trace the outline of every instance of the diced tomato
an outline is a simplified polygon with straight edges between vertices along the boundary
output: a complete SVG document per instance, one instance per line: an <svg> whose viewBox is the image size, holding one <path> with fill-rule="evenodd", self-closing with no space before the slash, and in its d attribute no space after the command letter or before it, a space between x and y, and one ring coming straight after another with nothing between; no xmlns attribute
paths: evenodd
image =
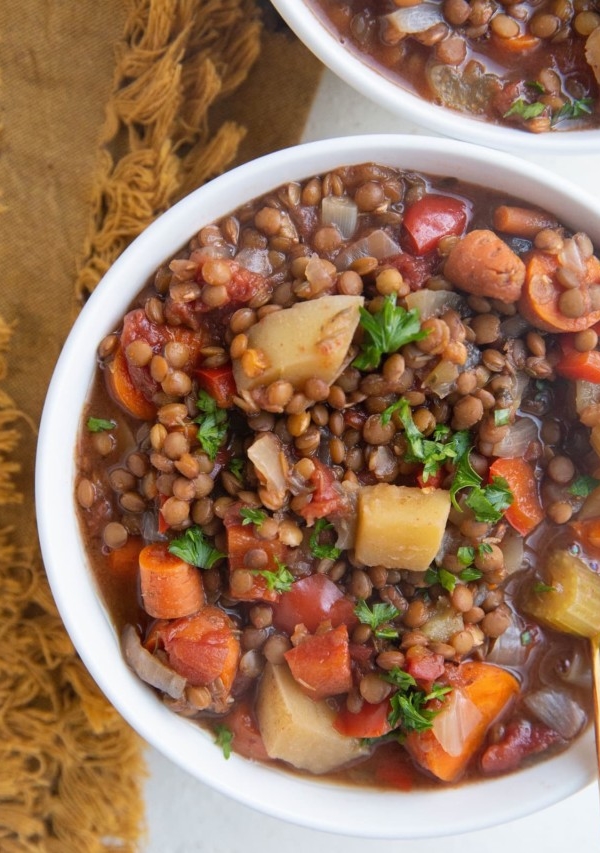
<svg viewBox="0 0 600 853"><path fill-rule="evenodd" d="M196 369L195 373L199 386L209 394L216 402L218 407L223 408L230 408L233 404L233 398L237 393L237 388L230 363L217 367L210 368L204 367Z"/></svg>
<svg viewBox="0 0 600 853"><path fill-rule="evenodd" d="M569 352L564 352L561 358L558 362L555 367L556 372L563 377L575 380L584 380L593 383L600 384L600 352L596 350L581 352L574 350Z"/></svg>
<svg viewBox="0 0 600 853"><path fill-rule="evenodd" d="M349 510L348 501L345 493L336 479L332 470L317 459L313 458L314 469L310 477L310 481L314 488L311 501L298 511L303 516L310 526L316 519L338 514L344 514Z"/></svg>
<svg viewBox="0 0 600 853"><path fill-rule="evenodd" d="M216 607L206 606L195 615L170 621L160 634L171 667L195 686L208 685L217 678L221 679L226 690L230 688L236 674L240 651L240 645L233 623L226 614Z"/></svg>
<svg viewBox="0 0 600 853"><path fill-rule="evenodd" d="M243 558L251 549L262 549L268 558L263 570L273 572L278 572L277 560L284 566L289 553L289 548L278 539L269 540L261 539L256 535L253 525L243 525L239 523L229 523L225 520L226 527L229 573L239 570L249 570ZM234 594L230 590L230 595L238 600L251 601L261 600L276 602L280 594L273 590L269 590L266 578L260 574L254 574L252 586L243 595L238 593Z"/></svg>
<svg viewBox="0 0 600 853"><path fill-rule="evenodd" d="M482 756L481 765L483 772L487 774L503 773L517 769L524 759L532 755L538 754L544 751L554 744L563 742L561 736L555 731L541 723L522 719L509 722L500 741L487 747Z"/></svg>
<svg viewBox="0 0 600 853"><path fill-rule="evenodd" d="M453 197L433 194L428 194L406 208L403 219L403 230L409 248L415 255L424 255L436 249L443 236L457 236L463 233L468 220L468 210L465 202Z"/></svg>
<svg viewBox="0 0 600 853"><path fill-rule="evenodd" d="M504 516L514 529L524 537L540 524L544 517L544 513L539 496L538 486L532 466L524 458L500 458L495 460L489 470L490 481L495 477L501 477L505 479L513 495L513 502L506 511Z"/></svg>
<svg viewBox="0 0 600 853"><path fill-rule="evenodd" d="M242 266L237 262L233 260L222 258L221 261L229 266L231 273L230 281L225 285L231 303L248 303L265 285L266 279L262 274L249 270ZM205 283L202 274L202 263L201 263L196 277L198 282ZM213 310L208 306L202 306L198 305L199 310Z"/></svg>
<svg viewBox="0 0 600 853"><path fill-rule="evenodd" d="M347 737L370 738L380 737L388 733L391 729L388 719L391 708L390 701L387 699L374 705L364 701L361 710L356 713L350 712L345 705L337 712L333 725L338 732Z"/></svg>
<svg viewBox="0 0 600 853"><path fill-rule="evenodd" d="M334 582L322 574L315 574L294 582L290 590L281 594L278 601L273 605L273 623L277 629L291 635L298 624L304 624L309 632L314 633L321 623L329 620L334 628L343 623L352 628L359 621L354 613L354 605L342 592Z"/></svg>
<svg viewBox="0 0 600 853"><path fill-rule="evenodd" d="M435 254L432 253L423 257L418 257L405 252L404 252L385 260L385 263L395 268L402 274L404 281L409 284L411 291L419 290L432 275L438 260Z"/></svg>
<svg viewBox="0 0 600 853"><path fill-rule="evenodd" d="M440 488L444 479L444 473L439 469L436 473L428 476L427 480L425 480L422 471L416 478L418 483L421 488Z"/></svg>
<svg viewBox="0 0 600 853"><path fill-rule="evenodd" d="M297 646L286 652L284 656L290 668L292 675L304 692L315 700L325 699L349 691L352 686L348 631L346 625L341 625L322 634L315 634L308 636Z"/></svg>
<svg viewBox="0 0 600 853"><path fill-rule="evenodd" d="M260 761L269 761L270 758L266 750L256 721L250 707L250 703L246 700L238 700L235 704L232 711L223 718L223 723L233 734L232 748L235 752L249 759Z"/></svg>
<svg viewBox="0 0 600 853"><path fill-rule="evenodd" d="M418 683L427 690L445 671L444 659L442 655L432 652L424 647L415 647L413 654L407 657L405 669Z"/></svg>

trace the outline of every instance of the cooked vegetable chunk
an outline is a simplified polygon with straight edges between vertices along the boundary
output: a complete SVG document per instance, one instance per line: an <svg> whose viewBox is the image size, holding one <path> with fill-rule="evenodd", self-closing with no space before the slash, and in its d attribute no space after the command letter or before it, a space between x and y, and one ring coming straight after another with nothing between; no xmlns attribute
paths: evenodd
<svg viewBox="0 0 600 853"><path fill-rule="evenodd" d="M456 244L450 252L444 268L444 274L448 280L463 290L479 296L494 298L506 303L513 303L519 298L525 278L525 265L509 246L492 231L483 229L471 231Z"/></svg>
<svg viewBox="0 0 600 853"><path fill-rule="evenodd" d="M523 601L523 609L537 620L556 630L575 634L585 637L592 637L600 634L600 576L594 573L583 561L566 551L557 550L551 553L547 561L543 572L545 583L533 583L529 585Z"/></svg>
<svg viewBox="0 0 600 853"><path fill-rule="evenodd" d="M295 389L302 390L307 379L318 378L331 385L341 371L355 330L359 321L359 310L364 298L357 296L334 295L321 297L317 300L298 303L289 308L266 315L248 330L248 348L239 359L234 360L233 368L238 390L250 389L258 385L266 385L281 379L290 382Z"/></svg>
<svg viewBox="0 0 600 853"><path fill-rule="evenodd" d="M391 569L404 569L425 572L439 550L450 510L450 493L441 489L425 489L381 483L376 485L363 487L358 494L358 518L355 549L359 560L367 566L382 565Z"/></svg>
<svg viewBox="0 0 600 853"><path fill-rule="evenodd" d="M277 665L267 664L260 683L257 702L257 719L266 750L271 758L277 758L287 762L298 768L307 770L315 774L327 773L344 765L366 753L359 740L342 736L333 727L335 713L326 701L314 701L306 696L293 678L287 665Z"/></svg>

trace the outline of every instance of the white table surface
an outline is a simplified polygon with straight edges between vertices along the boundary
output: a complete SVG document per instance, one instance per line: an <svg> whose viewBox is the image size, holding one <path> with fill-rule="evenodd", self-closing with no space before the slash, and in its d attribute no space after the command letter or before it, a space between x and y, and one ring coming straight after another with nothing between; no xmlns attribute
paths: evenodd
<svg viewBox="0 0 600 853"><path fill-rule="evenodd" d="M304 829L258 813L215 792L176 767L153 748L148 748L147 756L150 774L146 787L148 835L140 853L298 853L422 853L507 853L570 853L575 850L597 849L600 836L600 815L598 790L595 784L558 805L523 819L491 829L448 838L416 841L366 841ZM359 133L390 132L425 133L421 128L401 120L357 94L326 71L304 133L304 141ZM581 185L595 194L600 194L600 153L571 160L563 157L531 157L539 164Z"/></svg>

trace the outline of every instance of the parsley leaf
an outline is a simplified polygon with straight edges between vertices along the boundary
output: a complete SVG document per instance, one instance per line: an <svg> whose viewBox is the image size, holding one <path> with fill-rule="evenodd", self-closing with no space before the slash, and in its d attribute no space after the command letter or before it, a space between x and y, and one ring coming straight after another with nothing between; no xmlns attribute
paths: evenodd
<svg viewBox="0 0 600 853"><path fill-rule="evenodd" d="M90 417L87 421L87 429L91 432L95 433L103 431L108 431L113 429L117 426L115 421L100 418Z"/></svg>
<svg viewBox="0 0 600 853"><path fill-rule="evenodd" d="M465 583L477 580L481 578L483 574L482 571L473 566L467 567L458 574L459 579Z"/></svg>
<svg viewBox="0 0 600 853"><path fill-rule="evenodd" d="M232 751L232 742L234 738L233 732L225 725L220 724L215 726L214 731L216 744L221 747L225 760L229 759Z"/></svg>
<svg viewBox="0 0 600 853"><path fill-rule="evenodd" d="M216 457L217 453L227 433L228 420L226 411L218 407L215 400L205 391L201 390L196 405L201 414L193 421L199 425L197 437L203 449L213 462Z"/></svg>
<svg viewBox="0 0 600 853"><path fill-rule="evenodd" d="M369 625L375 636L384 639L392 639L399 636L396 629L389 627L382 627L400 615L400 611L390 603L375 603L371 610L365 599L359 599L354 609L355 614L361 623Z"/></svg>
<svg viewBox="0 0 600 853"><path fill-rule="evenodd" d="M244 461L243 457L232 457L229 462L228 468L234 475L238 480L243 481Z"/></svg>
<svg viewBox="0 0 600 853"><path fill-rule="evenodd" d="M536 593L545 593L553 591L556 591L556 588L543 582L536 582L533 586L533 591Z"/></svg>
<svg viewBox="0 0 600 853"><path fill-rule="evenodd" d="M385 680L395 685L399 688L398 692L392 695L390 699L391 710L387 720L393 728L400 727L405 731L424 731L431 728L433 721L439 710L425 707L431 699L441 699L452 689L450 686L434 683L429 694L417 688L415 679L407 673L396 667L381 677Z"/></svg>
<svg viewBox="0 0 600 853"><path fill-rule="evenodd" d="M249 507L244 507L240 509L240 515L243 519L242 526L252 524L259 526L267 519L267 513L257 508Z"/></svg>
<svg viewBox="0 0 600 853"><path fill-rule="evenodd" d="M457 557L460 563L466 567L472 564L475 558L475 548L471 546L464 546L458 548L457 553Z"/></svg>
<svg viewBox="0 0 600 853"><path fill-rule="evenodd" d="M424 577L425 583L432 585L438 583L449 592L453 591L456 585L457 577L451 572L446 569L430 567L427 570Z"/></svg>
<svg viewBox="0 0 600 853"><path fill-rule="evenodd" d="M396 306L396 294L391 294L385 297L382 307L373 314L361 307L360 312L360 323L365 332L365 339L361 347L361 352L353 362L353 366L361 370L370 370L378 367L383 354L395 352L405 344L422 339L428 332L421 329L420 317L417 309L407 310L401 306Z"/></svg>
<svg viewBox="0 0 600 853"><path fill-rule="evenodd" d="M319 543L319 536L322 531L333 529L333 525L323 518L319 518L315 523L314 528L309 539L309 544L312 554L316 557L322 559L330 559L335 560L341 555L341 549L331 544L327 544Z"/></svg>
<svg viewBox="0 0 600 853"><path fill-rule="evenodd" d="M435 430L432 438L425 438L414 423L410 407L406 399L400 399L394 406L394 410L398 412L404 429L409 451L405 457L407 461L417 461L423 463L423 482L427 482L430 477L435 475L446 461L453 461L464 454L469 442L469 434L465 430L456 432L446 441L441 441L437 439L447 439L450 432L446 426Z"/></svg>
<svg viewBox="0 0 600 853"><path fill-rule="evenodd" d="M592 113L594 102L593 98L583 98L581 99L575 99L571 101L567 101L553 117L552 124L557 123L563 119L572 120L584 117Z"/></svg>
<svg viewBox="0 0 600 853"><path fill-rule="evenodd" d="M600 485L600 481L591 476L584 475L575 479L568 490L571 495L582 497L586 497Z"/></svg>
<svg viewBox="0 0 600 853"><path fill-rule="evenodd" d="M511 105L508 111L503 114L505 118L515 115L519 116L527 120L539 116L547 109L545 104L538 101L531 103L526 102L523 98L517 98Z"/></svg>
<svg viewBox="0 0 600 853"><path fill-rule="evenodd" d="M179 557L186 562L203 569L211 569L217 561L225 557L226 555L214 548L207 540L204 534L199 526L192 526L186 530L182 537L171 540L168 547L169 552Z"/></svg>
<svg viewBox="0 0 600 853"><path fill-rule="evenodd" d="M261 576L265 579L268 591L285 592L290 590L295 579L293 575L285 565L281 563L276 556L275 561L277 567L277 571L265 570L253 570L252 574L256 576Z"/></svg>
<svg viewBox="0 0 600 853"><path fill-rule="evenodd" d="M477 521L489 523L495 523L499 521L504 513L513 503L514 498L507 482L504 478L496 476L492 478L491 483L483 487L473 488L465 502L468 507L473 510Z"/></svg>
<svg viewBox="0 0 600 853"><path fill-rule="evenodd" d="M511 410L508 408L494 410L494 422L496 426L502 426L510 424L510 416Z"/></svg>

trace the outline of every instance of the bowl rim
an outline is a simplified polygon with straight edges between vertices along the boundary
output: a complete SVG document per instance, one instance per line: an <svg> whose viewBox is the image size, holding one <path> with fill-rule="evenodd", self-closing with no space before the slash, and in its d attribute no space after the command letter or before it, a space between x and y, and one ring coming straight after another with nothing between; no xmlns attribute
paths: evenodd
<svg viewBox="0 0 600 853"><path fill-rule="evenodd" d="M390 112L442 135L511 152L546 155L596 154L600 147L600 128L536 134L480 120L423 99L394 81L344 45L304 0L271 0L272 4L291 29L313 54L345 82L361 94Z"/></svg>
<svg viewBox="0 0 600 853"><path fill-rule="evenodd" d="M574 224L584 216L595 217L592 238L600 242L600 202L567 181L504 152L493 152L474 145L430 137L385 134L323 140L281 150L231 170L191 193L159 217L115 261L77 318L61 352L49 386L41 420L36 458L35 493L39 539L50 587L63 622L85 666L114 707L145 740L193 776L231 798L264 813L310 828L371 839L408 839L440 837L482 829L520 818L552 805L590 785L596 777L591 729L562 754L512 775L468 785L407 794L358 789L302 777L233 756L226 762L208 732L170 712L152 691L129 670L121 654L118 637L93 581L74 507L75 449L81 414L96 367L96 345L103 336L114 329L138 291L161 262L179 249L200 227L222 217L243 203L291 180L298 180L347 164L371 161L466 179L474 167L487 176L485 182L516 196L523 180L530 179L528 198L534 205L552 191L564 222ZM468 791L468 811L464 809L464 790ZM65 511L65 499L74 510Z"/></svg>

